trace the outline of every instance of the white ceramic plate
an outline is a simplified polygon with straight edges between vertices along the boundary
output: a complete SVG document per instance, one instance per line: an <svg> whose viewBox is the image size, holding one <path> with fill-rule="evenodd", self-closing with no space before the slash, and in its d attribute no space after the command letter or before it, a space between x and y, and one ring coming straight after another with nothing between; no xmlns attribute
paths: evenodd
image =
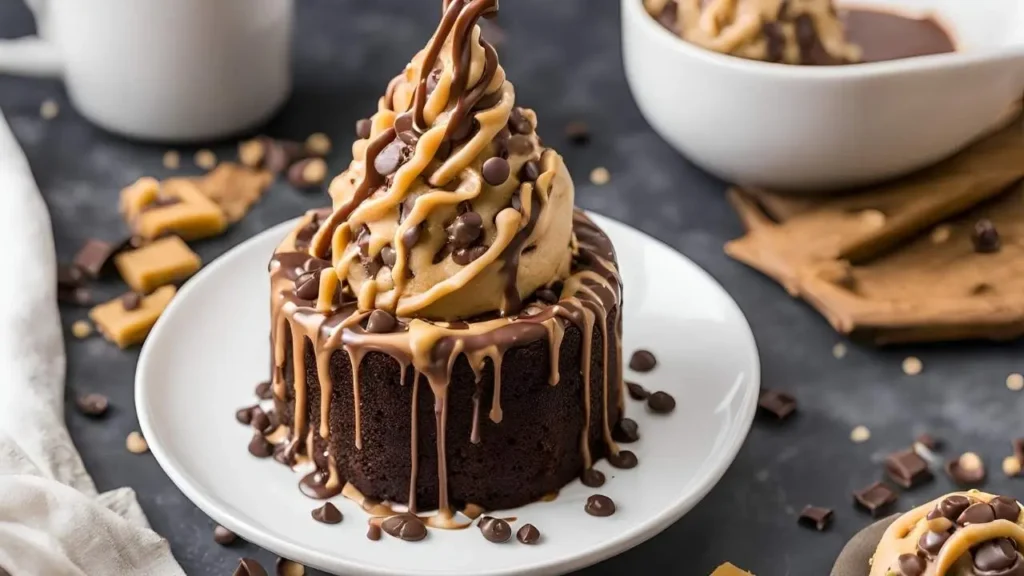
<svg viewBox="0 0 1024 576"><path fill-rule="evenodd" d="M297 488L298 476L273 460L253 458L246 450L252 431L234 421L235 410L254 401L253 386L268 376L269 291L266 267L272 251L295 222L284 223L244 243L205 268L181 290L149 336L139 359L135 399L142 430L157 460L181 491L209 516L251 542L303 564L331 572L388 575L431 574L463 575L556 574L578 569L615 555L657 534L687 512L716 484L738 452L753 419L759 387L759 361L753 337L742 313L724 290L695 264L663 244L610 218L594 217L616 245L625 286L624 349L627 355L641 346L656 353L660 365L651 373L626 375L652 389L669 391L677 400L677 409L669 416L650 415L641 403L628 400L627 411L640 425L642 440L630 446L641 462L634 470L614 470L602 461L598 466L609 478L597 491L574 481L554 501L536 503L511 513L522 523L533 523L544 535L538 546L524 546L514 540L499 546L486 541L475 528L462 531L432 530L427 540L412 544L388 537L376 543L366 540L366 515L355 504L339 496L333 499L346 516L341 524L330 526L312 521L310 511L320 504L303 496ZM617 513L607 518L593 518L582 510L587 496L602 492L616 501Z"/></svg>

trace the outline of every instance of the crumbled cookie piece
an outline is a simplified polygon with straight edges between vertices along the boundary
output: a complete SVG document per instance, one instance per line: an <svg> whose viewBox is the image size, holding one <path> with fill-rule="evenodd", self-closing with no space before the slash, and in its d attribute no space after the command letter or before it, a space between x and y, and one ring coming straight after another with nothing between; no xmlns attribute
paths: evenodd
<svg viewBox="0 0 1024 576"><path fill-rule="evenodd" d="M134 454L142 454L148 451L148 444L142 435L138 431L133 431L126 437L126 448Z"/></svg>
<svg viewBox="0 0 1024 576"><path fill-rule="evenodd" d="M164 153L163 158L163 166L168 169L173 170L177 170L180 166L180 153L175 150L169 150Z"/></svg>
<svg viewBox="0 0 1024 576"><path fill-rule="evenodd" d="M253 170L235 163L225 162L204 177L194 180L201 192L220 207L230 224L241 220L269 187L273 181L273 175L265 170Z"/></svg>
<svg viewBox="0 0 1024 576"><path fill-rule="evenodd" d="M1024 377L1019 373L1012 373L1007 377L1006 382L1006 386L1009 390L1014 391L1019 391L1024 390Z"/></svg>
<svg viewBox="0 0 1024 576"><path fill-rule="evenodd" d="M126 310L122 296L94 307L90 312L89 316L105 338L123 348L142 342L148 334L177 291L174 286L162 286L151 294L142 298L138 307L133 310Z"/></svg>
<svg viewBox="0 0 1024 576"><path fill-rule="evenodd" d="M227 227L228 221L220 207L203 193L192 178L174 178L161 182L149 177L139 180L121 191L120 209L133 233L147 240L152 240L171 234L180 236L187 241L218 235Z"/></svg>
<svg viewBox="0 0 1024 576"><path fill-rule="evenodd" d="M213 151L206 149L201 149L194 154L194 163L199 167L208 170L213 169L217 164L217 157Z"/></svg>
<svg viewBox="0 0 1024 576"><path fill-rule="evenodd" d="M326 156L331 151L332 145L330 138L326 134L318 132L310 135L305 142L306 151L313 155L321 157Z"/></svg>
<svg viewBox="0 0 1024 576"><path fill-rule="evenodd" d="M45 99L40 106L40 116L45 120L52 120L58 116L60 109L58 103L51 99Z"/></svg>
<svg viewBox="0 0 1024 576"><path fill-rule="evenodd" d="M93 331L92 325L87 320L79 320L72 323L71 330L72 334L75 338L84 339L90 336Z"/></svg>
<svg viewBox="0 0 1024 576"><path fill-rule="evenodd" d="M904 359L902 363L902 369L905 374L912 376L919 375L923 370L923 363L918 357L911 356Z"/></svg>
<svg viewBox="0 0 1024 576"><path fill-rule="evenodd" d="M607 168L599 167L593 170L590 175L590 179L593 184L599 186L604 185L610 182L611 176Z"/></svg>
<svg viewBox="0 0 1024 576"><path fill-rule="evenodd" d="M858 425L851 431L850 436L851 441L855 443L861 443L865 442L869 440L871 436L871 432L867 427L862 425Z"/></svg>
<svg viewBox="0 0 1024 576"><path fill-rule="evenodd" d="M119 254L115 259L115 263L121 276L136 293L146 294L161 286L184 280L200 269L202 263L198 255L190 249L186 243L177 236L170 236L154 242L136 250Z"/></svg>

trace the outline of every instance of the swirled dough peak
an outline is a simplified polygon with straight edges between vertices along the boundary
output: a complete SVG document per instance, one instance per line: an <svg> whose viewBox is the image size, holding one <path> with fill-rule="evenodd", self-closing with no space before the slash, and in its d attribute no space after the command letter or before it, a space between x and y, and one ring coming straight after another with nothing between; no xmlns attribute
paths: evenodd
<svg viewBox="0 0 1024 576"><path fill-rule="evenodd" d="M846 40L844 27L831 0L643 0L648 12L665 26L680 35L683 39L711 50L750 59L796 64L839 64L856 62L861 59L861 49Z"/></svg>
<svg viewBox="0 0 1024 576"><path fill-rule="evenodd" d="M506 78L493 47L481 39L478 18L497 12L497 0L453 0L446 5L441 25L425 49L390 84L371 120L360 125L360 139L354 143L352 165L329 185L334 211L313 240L312 254L330 258L339 279L364 310L383 308L402 316L446 320L462 319L490 312L516 314L523 299L539 288L563 279L569 274L574 186L560 155L543 147L536 133L537 119L533 111L516 107L514 86Z"/></svg>

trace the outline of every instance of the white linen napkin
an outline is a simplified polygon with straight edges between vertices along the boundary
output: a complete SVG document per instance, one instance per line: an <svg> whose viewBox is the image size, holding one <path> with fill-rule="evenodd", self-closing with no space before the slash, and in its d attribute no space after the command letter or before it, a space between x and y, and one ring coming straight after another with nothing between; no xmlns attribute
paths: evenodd
<svg viewBox="0 0 1024 576"><path fill-rule="evenodd" d="M172 556L167 541L151 530L131 488L124 488L98 495L65 426L63 416L65 361L61 327L56 301L56 259L48 212L23 154L1 113L0 116L0 244L5 247L5 273L0 273L0 575L25 576L47 575L58 576L134 575L175 576L184 574Z"/></svg>

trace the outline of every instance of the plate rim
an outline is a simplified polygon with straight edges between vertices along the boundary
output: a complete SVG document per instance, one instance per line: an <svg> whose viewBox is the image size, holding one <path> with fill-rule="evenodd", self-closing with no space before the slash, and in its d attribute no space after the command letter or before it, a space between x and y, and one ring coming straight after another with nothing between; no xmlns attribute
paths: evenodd
<svg viewBox="0 0 1024 576"><path fill-rule="evenodd" d="M652 236L625 223L590 211L585 212L602 230L609 225L622 227L674 253L692 266L693 271L722 294L726 305L732 307L738 318L739 337L743 339L751 368L749 380L738 412L735 431L709 459L709 470L695 490L673 502L660 513L634 525L607 543L593 546L561 559L478 573L484 576L511 576L515 574L563 574L593 565L618 555L652 538L676 522L701 501L718 483L731 466L747 438L754 419L761 382L760 354L748 320L736 301L714 277L680 251ZM325 571L384 576L407 576L404 572L378 567L300 547L235 518L228 506L214 502L188 474L180 471L156 434L150 416L151 404L143 376L154 346L150 344L163 329L165 320L196 286L231 261L249 245L269 236L279 235L295 226L301 217L296 217L277 224L245 240L210 262L184 284L154 326L141 349L136 369L134 388L136 411L141 430L156 461L177 489L206 515L251 543L280 556L302 561L307 566Z"/></svg>

